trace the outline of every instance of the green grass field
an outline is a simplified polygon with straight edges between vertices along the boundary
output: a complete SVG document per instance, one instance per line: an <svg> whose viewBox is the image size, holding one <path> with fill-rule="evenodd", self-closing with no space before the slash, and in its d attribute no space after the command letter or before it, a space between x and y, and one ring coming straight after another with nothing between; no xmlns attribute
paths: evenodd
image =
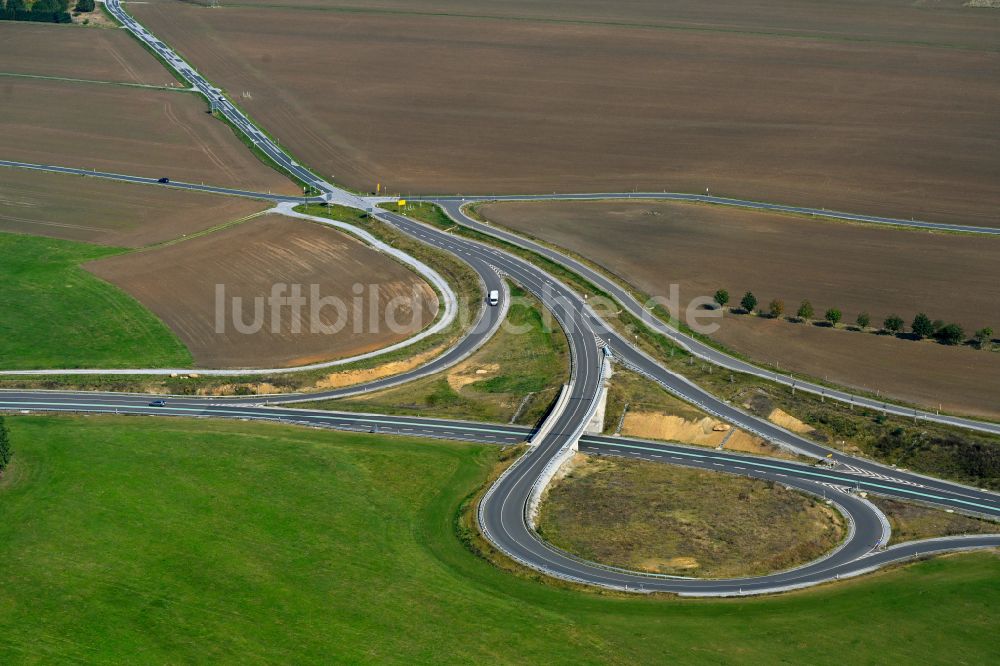
<svg viewBox="0 0 1000 666"><path fill-rule="evenodd" d="M189 352L164 324L129 295L80 268L81 263L126 251L119 249L46 238L0 233L0 343L0 369L102 367L189 367L192 362Z"/></svg>
<svg viewBox="0 0 1000 666"><path fill-rule="evenodd" d="M809 592L757 600L707 601L611 597L559 588L504 573L469 552L456 535L456 516L496 463L498 451L488 447L247 423L130 417L9 417L16 458L0 484L0 663L84 662L95 663L269 662L522 663L884 663L888 661L987 663L995 659L995 635L1000 626L1000 558L991 553L937 560Z"/></svg>

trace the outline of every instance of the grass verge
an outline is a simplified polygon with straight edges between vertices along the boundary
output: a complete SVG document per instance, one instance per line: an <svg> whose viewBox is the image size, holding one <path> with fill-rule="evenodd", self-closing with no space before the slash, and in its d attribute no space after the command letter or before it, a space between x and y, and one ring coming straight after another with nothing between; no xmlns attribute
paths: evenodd
<svg viewBox="0 0 1000 666"><path fill-rule="evenodd" d="M657 573L712 578L726 578L771 573L807 563L832 550L847 534L841 515L818 498L767 481L642 461L579 456L566 476L551 485L541 509L538 532L555 545L584 558L614 566Z"/></svg>
<svg viewBox="0 0 1000 666"><path fill-rule="evenodd" d="M96 367L189 367L193 360L186 348L167 326L129 295L83 270L79 264L120 253L128 250L32 236L0 233L0 281L4 286L0 296L0 369L30 369Z"/></svg>
<svg viewBox="0 0 1000 666"><path fill-rule="evenodd" d="M883 511L889 520L892 530L890 545L920 539L970 534L1000 534L1000 522L959 514L912 502L907 502L885 497L871 496L870 500Z"/></svg>
<svg viewBox="0 0 1000 666"><path fill-rule="evenodd" d="M0 491L0 645L5 663L70 662L321 662L330 660L405 663L662 663L664 654L683 655L682 662L809 662L815 664L895 660L983 664L992 660L1000 607L1000 557L985 553L931 560L874 576L780 597L731 601L686 601L615 596L548 586L509 575L471 553L455 533L461 507L498 464L499 448L248 423L175 419L35 417L8 418L17 457Z"/></svg>

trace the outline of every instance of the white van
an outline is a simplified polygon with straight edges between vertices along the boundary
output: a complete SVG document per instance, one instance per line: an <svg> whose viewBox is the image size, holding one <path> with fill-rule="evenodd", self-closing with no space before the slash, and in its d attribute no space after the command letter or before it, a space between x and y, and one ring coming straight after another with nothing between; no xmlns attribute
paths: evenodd
<svg viewBox="0 0 1000 666"><path fill-rule="evenodd" d="M500 296L499 290L490 290L488 294L488 301L489 305L494 306L498 305Z"/></svg>

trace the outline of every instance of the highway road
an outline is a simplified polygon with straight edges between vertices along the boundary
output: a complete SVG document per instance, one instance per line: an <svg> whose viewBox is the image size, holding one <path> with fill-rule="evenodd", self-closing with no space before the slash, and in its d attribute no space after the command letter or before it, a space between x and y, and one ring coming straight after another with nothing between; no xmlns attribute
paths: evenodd
<svg viewBox="0 0 1000 666"><path fill-rule="evenodd" d="M819 217L838 220L942 232L988 235L1000 235L1000 228L942 223L858 214L822 208L803 207L708 195L668 192L624 192L561 194L508 195L492 196L479 195L459 196L408 196L407 200L465 204L478 201L587 201L627 199L672 201L710 204L761 211L785 213L809 217Z"/></svg>
<svg viewBox="0 0 1000 666"><path fill-rule="evenodd" d="M298 163L246 117L228 98L166 44L157 38L123 9L119 0L106 0L105 5L109 12L131 33L171 67L196 90L203 94L215 110L249 139L254 146L285 171L303 183L320 191L324 199L331 202L363 209L366 205L364 199L344 189L332 185Z"/></svg>
<svg viewBox="0 0 1000 666"><path fill-rule="evenodd" d="M392 213L378 213L381 219L429 244L445 250L470 263L486 281L489 275L506 275L537 296L559 320L568 336L572 359L571 380L562 399L531 440L532 446L489 490L479 509L480 527L491 542L508 556L548 575L589 584L634 591L667 591L688 594L747 594L778 591L861 573L878 564L905 559L917 552L929 552L1000 545L1000 536L944 540L885 550L879 548L887 533L884 518L865 500L834 487L845 485L913 499L916 492L931 503L997 516L997 495L894 469L829 450L723 402L656 363L608 327L572 289L529 262L490 245L466 239ZM852 536L842 547L821 560L790 572L740 580L713 581L669 578L612 569L576 559L544 543L533 530L527 516L529 501L555 460L579 441L584 451L628 456L768 478L817 494L835 493L829 497L852 519ZM731 423L794 450L821 457L829 453L837 469L828 470L765 459L618 439L580 437L594 409L602 383L605 355L609 353L695 405ZM152 396L8 391L0 393L1 409L137 413L277 420L291 423L374 430L384 433L426 435L499 443L519 441L528 433L522 429L430 419L314 412L260 405L262 398L170 398L166 407L149 407ZM324 182L292 159L195 70L122 10L118 0L108 0L107 7L122 23L215 104L219 111L263 152L291 174L323 192L323 200L364 209L374 202ZM467 353L483 342L499 314L495 308L487 308L487 326L460 353ZM459 200L439 200L463 224L476 224L461 213ZM303 400L303 395L267 396L269 403ZM308 396L308 400L335 395L336 391Z"/></svg>
<svg viewBox="0 0 1000 666"><path fill-rule="evenodd" d="M302 202L310 199L277 194L265 193L177 181L172 180L166 184L160 183L158 178L143 177L86 169L12 161L8 160L0 160L0 166L5 167L106 179L144 185L150 185L202 192L278 202L295 201ZM168 173L162 177L169 177Z"/></svg>

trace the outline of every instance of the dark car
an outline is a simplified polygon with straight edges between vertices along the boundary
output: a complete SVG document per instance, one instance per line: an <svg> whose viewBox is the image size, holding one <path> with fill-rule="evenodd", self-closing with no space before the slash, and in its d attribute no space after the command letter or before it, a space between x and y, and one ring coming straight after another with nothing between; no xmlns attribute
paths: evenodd
<svg viewBox="0 0 1000 666"><path fill-rule="evenodd" d="M148 406L155 407L162 407L166 405L166 401L162 399L157 399L148 404L150 405Z"/></svg>
<svg viewBox="0 0 1000 666"><path fill-rule="evenodd" d="M165 177L160 177L157 182L160 183L165 184L170 182L169 178Z"/></svg>

